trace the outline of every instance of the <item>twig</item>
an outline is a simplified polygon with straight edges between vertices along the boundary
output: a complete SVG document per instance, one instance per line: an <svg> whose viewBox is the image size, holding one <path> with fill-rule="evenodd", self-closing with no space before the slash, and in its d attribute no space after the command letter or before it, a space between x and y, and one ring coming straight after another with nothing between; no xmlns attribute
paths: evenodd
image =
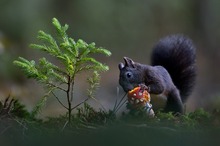
<svg viewBox="0 0 220 146"><path fill-rule="evenodd" d="M63 107L68 110L68 109L59 99L54 93L55 92L51 91L52 94Z"/></svg>
<svg viewBox="0 0 220 146"><path fill-rule="evenodd" d="M95 100L98 104L100 104L105 111L107 110L105 108L96 98L92 97L87 97L86 99L76 105L72 108L70 109L73 110L79 106L87 101L91 98Z"/></svg>
<svg viewBox="0 0 220 146"><path fill-rule="evenodd" d="M84 103L88 100L89 100L89 97L87 98L73 107L73 108L70 109L73 110L79 106Z"/></svg>
<svg viewBox="0 0 220 146"><path fill-rule="evenodd" d="M49 84L49 85L54 87L55 88L59 89L65 92L68 92L66 90L61 87L58 86L48 82L47 84Z"/></svg>

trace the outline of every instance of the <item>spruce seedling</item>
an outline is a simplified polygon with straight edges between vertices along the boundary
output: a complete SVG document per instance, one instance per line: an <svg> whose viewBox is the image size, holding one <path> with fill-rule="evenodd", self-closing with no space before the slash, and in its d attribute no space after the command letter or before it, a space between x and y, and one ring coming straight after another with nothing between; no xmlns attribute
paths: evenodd
<svg viewBox="0 0 220 146"><path fill-rule="evenodd" d="M39 109L41 104L46 101L45 98L52 94L58 101L68 112L68 122L70 122L72 110L77 107L73 107L73 96L75 80L76 75L84 71L92 71L94 75L87 79L91 87L87 90L88 92L88 97L94 98L93 92L99 83L99 72L109 70L108 66L96 60L92 55L95 54L103 54L107 56L111 56L111 52L101 47L96 47L95 43L88 44L80 38L77 42L72 38L68 36L66 32L69 26L66 23L63 27L60 23L56 18L52 18L52 23L56 30L57 36L56 38L49 34L43 31L39 31L37 38L43 43L41 44L31 44L30 47L45 52L56 59L59 63L59 66L51 62L45 57L39 59L39 62L37 63L33 60L30 61L22 57L20 57L14 61L14 64L21 68L24 72L27 77L35 79L43 85L47 87L48 91L43 98L41 103L36 106L33 112L34 116ZM61 102L60 98L53 91L58 90L64 92L66 95L67 106L66 104ZM81 103L77 104L80 105Z"/></svg>

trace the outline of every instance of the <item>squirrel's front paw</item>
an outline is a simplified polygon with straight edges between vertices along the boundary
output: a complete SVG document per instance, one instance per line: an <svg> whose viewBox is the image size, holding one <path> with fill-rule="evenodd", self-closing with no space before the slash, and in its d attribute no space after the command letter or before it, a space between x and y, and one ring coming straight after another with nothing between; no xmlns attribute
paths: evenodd
<svg viewBox="0 0 220 146"><path fill-rule="evenodd" d="M144 92L146 89L149 93L150 88L144 84L139 84L139 85L141 92Z"/></svg>

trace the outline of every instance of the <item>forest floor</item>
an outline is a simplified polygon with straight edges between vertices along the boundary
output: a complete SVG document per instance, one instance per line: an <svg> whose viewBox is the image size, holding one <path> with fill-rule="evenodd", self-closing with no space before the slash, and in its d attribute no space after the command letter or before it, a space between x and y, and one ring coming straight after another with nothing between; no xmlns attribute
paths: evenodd
<svg viewBox="0 0 220 146"><path fill-rule="evenodd" d="M174 115L171 113L167 113L157 112L155 118L150 118L142 114L123 114L116 117L112 111L107 112L102 110L97 111L88 105L78 109L78 113L73 115L70 123L67 123L67 117L65 116L47 118L46 120L32 118L26 113L19 117L14 112L6 113L0 112L0 145L3 146L23 145L21 146L30 145L34 146L45 145L90 145L133 145L206 145L219 145L220 141L220 111L216 110L211 113L207 112L202 109L199 109L193 112L180 115ZM21 110L20 112L25 112Z"/></svg>

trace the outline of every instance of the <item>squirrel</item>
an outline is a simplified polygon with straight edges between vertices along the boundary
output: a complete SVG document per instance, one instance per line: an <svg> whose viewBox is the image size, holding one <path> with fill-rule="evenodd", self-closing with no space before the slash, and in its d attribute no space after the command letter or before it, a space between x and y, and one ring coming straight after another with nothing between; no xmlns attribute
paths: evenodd
<svg viewBox="0 0 220 146"><path fill-rule="evenodd" d="M164 102L164 107L162 107L165 112L184 113L184 104L191 93L195 84L196 78L196 50L191 39L181 34L167 36L159 40L159 41L153 48L151 56L151 65L147 65L135 62L131 59L127 57L123 58L126 63L119 63L118 67L120 71L119 83L122 87L125 92L127 92L140 85L142 88L146 88L148 92L152 95L152 103L153 107L161 103L155 102L154 104L154 99L159 99Z"/></svg>

